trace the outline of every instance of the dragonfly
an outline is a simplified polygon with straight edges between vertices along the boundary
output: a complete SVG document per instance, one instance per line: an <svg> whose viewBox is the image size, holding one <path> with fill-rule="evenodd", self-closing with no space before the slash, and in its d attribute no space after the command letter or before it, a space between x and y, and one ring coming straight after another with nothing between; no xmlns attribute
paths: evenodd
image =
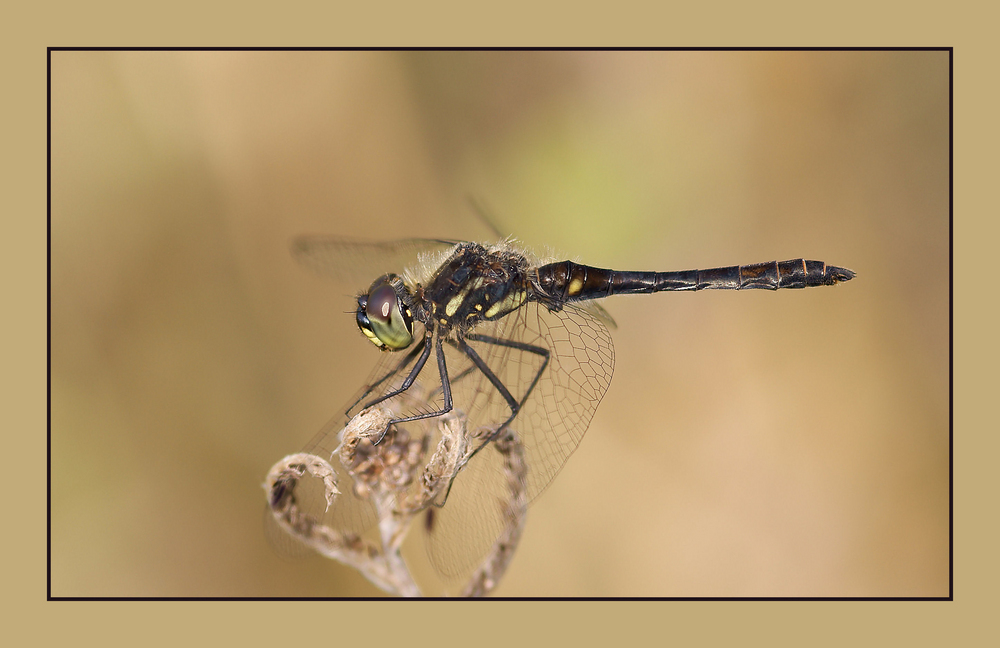
<svg viewBox="0 0 1000 648"><path fill-rule="evenodd" d="M580 443L611 381L615 358L611 332L617 325L599 301L617 295L700 290L795 289L839 284L855 277L853 270L802 259L695 270L657 272L609 270L568 260L541 260L508 238L492 245L442 239L412 239L384 242L368 242L322 236L304 236L293 241L293 256L312 271L364 287L353 300L354 319L363 336L381 352L371 376L339 416L318 434L305 450L332 458L342 443L337 431L351 418L374 407L391 407L391 418L370 436L368 453L401 439L410 444L436 421L460 411L469 425L471 444L457 474L426 508L427 549L435 569L447 579L466 573L486 554L503 529L502 511L494 502L503 496L506 474L500 453L489 450L514 433L523 447L524 472L517 478L528 502L534 501L557 475ZM315 512L333 527L360 534L386 517L368 501L366 484L353 483L333 506Z"/></svg>

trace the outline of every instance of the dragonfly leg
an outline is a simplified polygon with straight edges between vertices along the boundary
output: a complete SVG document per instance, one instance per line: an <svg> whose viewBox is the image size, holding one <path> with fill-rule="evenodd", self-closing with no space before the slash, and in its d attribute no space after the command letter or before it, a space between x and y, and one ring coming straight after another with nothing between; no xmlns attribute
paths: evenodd
<svg viewBox="0 0 1000 648"><path fill-rule="evenodd" d="M432 345L426 342L430 334L428 333L421 341L422 348L421 353L417 361L407 377L399 388L391 391L366 403L363 409L368 409L374 405L396 396L410 388L424 366L429 356L430 350ZM392 376L397 374L409 361L412 351L396 368L374 384L367 392L368 393L377 386Z"/></svg>
<svg viewBox="0 0 1000 648"><path fill-rule="evenodd" d="M546 348L521 342L477 334L468 335L468 339L498 346L506 347L535 354L543 358L542 363L535 374L530 384L519 401L515 401L506 388L472 348L462 341L466 348L469 356L501 394L512 408L511 416L491 434L490 440L495 439L500 433L517 415L533 391L545 370L550 359L550 351Z"/></svg>
<svg viewBox="0 0 1000 648"><path fill-rule="evenodd" d="M391 420L373 445L378 445L387 433L389 428L395 424L408 422L441 416L453 410L453 403L450 382L447 373L447 367L440 332L435 333L435 339L433 344L436 348L436 355L444 401L443 408L437 411L420 414ZM396 395L409 388L412 384L427 358L431 344L428 344L425 351L420 358L401 388L379 398L366 406L367 407Z"/></svg>

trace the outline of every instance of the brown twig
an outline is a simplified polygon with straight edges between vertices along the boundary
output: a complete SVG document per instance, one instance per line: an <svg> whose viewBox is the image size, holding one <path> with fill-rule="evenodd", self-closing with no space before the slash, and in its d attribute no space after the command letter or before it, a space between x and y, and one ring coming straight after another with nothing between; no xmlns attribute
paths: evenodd
<svg viewBox="0 0 1000 648"><path fill-rule="evenodd" d="M272 467L265 483L272 515L283 530L320 553L355 568L381 589L400 596L422 595L400 551L416 516L429 508L449 486L473 453L464 415L453 412L434 419L439 437L435 449L428 459L430 435L412 440L406 431L393 426L377 447L372 442L386 427L394 414L386 408L374 407L355 416L339 434L340 444L334 455L353 482L352 493L342 494L337 485L340 476L328 460L312 454L289 455ZM507 430L493 443L502 456L508 497L497 501L505 527L462 591L463 596L485 596L496 586L512 558L526 521L526 470L522 445L512 431ZM372 502L379 518L379 543L336 528L303 511L296 491L304 479L315 479L321 482L327 511L342 497L357 497Z"/></svg>

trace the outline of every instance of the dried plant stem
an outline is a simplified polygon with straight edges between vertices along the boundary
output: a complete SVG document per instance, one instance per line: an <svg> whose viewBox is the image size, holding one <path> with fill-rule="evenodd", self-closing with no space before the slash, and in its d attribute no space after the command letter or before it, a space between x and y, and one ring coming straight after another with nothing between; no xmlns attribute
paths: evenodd
<svg viewBox="0 0 1000 648"><path fill-rule="evenodd" d="M385 544L381 547L354 534L344 533L323 524L300 510L294 492L301 478L308 474L328 485L331 503L338 493L333 478L333 470L329 463L316 455L296 454L287 456L272 467L267 477L265 488L270 494L270 506L275 519L281 528L319 553L356 569L384 591L402 596L420 596L420 592L404 563L398 549L385 551Z"/></svg>
<svg viewBox="0 0 1000 648"><path fill-rule="evenodd" d="M478 597L485 596L497 585L510 564L526 523L527 495L525 487L527 468L524 459L523 447L512 431L508 430L494 442L503 457L510 500L497 502L503 509L504 528L485 560L472 576L460 595L467 597Z"/></svg>
<svg viewBox="0 0 1000 648"><path fill-rule="evenodd" d="M433 455L427 460L427 438L412 441L405 432L396 430L376 447L371 441L387 427L393 412L380 408L371 408L356 415L340 433L341 444L334 453L353 481L353 492L345 494L338 489L338 474L330 462L320 456L304 453L287 456L271 468L264 485L273 517L283 530L323 555L355 568L384 591L401 596L420 596L421 592L401 554L401 547L417 515L435 504L473 454L464 416L457 414L443 415L436 420L439 439ZM494 588L508 567L522 533L526 517L526 470L523 447L513 431L506 430L492 442L503 458L507 497L496 502L501 508L504 529L462 591L462 596L483 596ZM307 514L300 505L296 490L304 478L322 482L326 509L336 506L339 497L361 497L371 502L378 514L379 543L321 522L320 516ZM422 471L418 466L426 459Z"/></svg>

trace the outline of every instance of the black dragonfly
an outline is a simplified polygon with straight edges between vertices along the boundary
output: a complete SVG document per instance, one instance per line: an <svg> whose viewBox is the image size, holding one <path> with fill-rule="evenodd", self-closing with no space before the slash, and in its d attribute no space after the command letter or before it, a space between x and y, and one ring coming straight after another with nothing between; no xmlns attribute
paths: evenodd
<svg viewBox="0 0 1000 648"><path fill-rule="evenodd" d="M494 245L431 239L373 243L326 237L302 237L293 243L293 255L308 268L344 281L360 281L359 270L376 266L381 273L357 299L355 313L358 328L383 353L369 380L339 418L319 433L306 450L317 455L333 456L339 445L338 431L347 420L374 405L393 404L390 423L372 435L370 450L390 442L386 434L461 411L467 417L473 440L460 473L427 510L428 551L438 572L447 578L467 574L484 556L503 528L502 515L491 502L503 497L505 473L498 453L488 451L509 430L521 440L526 468L523 486L528 502L537 497L553 479L580 442L611 381L615 352L609 330L616 324L596 300L616 295L676 291L802 288L836 284L854 278L852 270L803 259L699 270L667 272L614 271L566 261L542 262L508 239ZM378 525L380 515L368 500L363 485L355 483L332 508L315 512L336 528L359 533Z"/></svg>

